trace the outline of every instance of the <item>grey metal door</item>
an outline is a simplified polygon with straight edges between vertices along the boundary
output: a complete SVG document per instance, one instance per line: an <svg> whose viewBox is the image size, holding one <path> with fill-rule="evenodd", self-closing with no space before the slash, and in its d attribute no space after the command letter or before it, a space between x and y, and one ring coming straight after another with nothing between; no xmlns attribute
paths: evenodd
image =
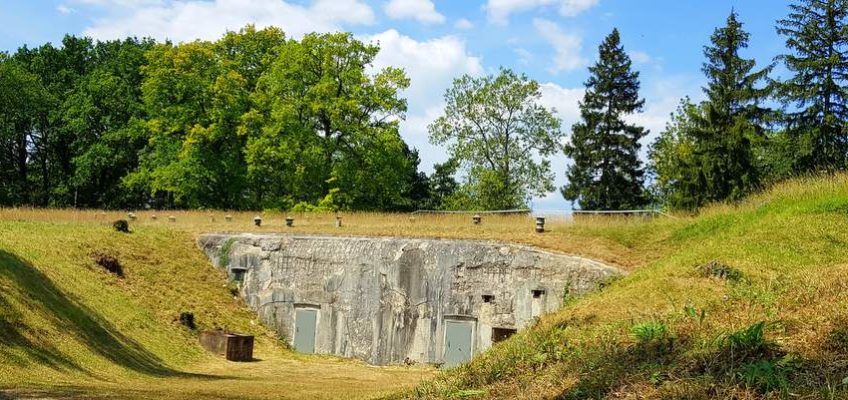
<svg viewBox="0 0 848 400"><path fill-rule="evenodd" d="M317 316L318 309L296 309L295 324L294 346L296 351L304 353L314 353L315 349L315 340Z"/></svg>
<svg viewBox="0 0 848 400"><path fill-rule="evenodd" d="M472 333L473 329L472 322L466 321L459 321L445 320L445 343L444 362L446 367L453 367L468 361L472 358Z"/></svg>

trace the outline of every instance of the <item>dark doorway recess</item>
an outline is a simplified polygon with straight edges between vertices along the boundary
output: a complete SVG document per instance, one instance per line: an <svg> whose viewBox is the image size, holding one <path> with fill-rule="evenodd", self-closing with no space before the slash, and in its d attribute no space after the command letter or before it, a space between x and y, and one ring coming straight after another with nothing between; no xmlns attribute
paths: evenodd
<svg viewBox="0 0 848 400"><path fill-rule="evenodd" d="M492 328L492 343L495 343L503 341L514 335L517 331L516 329L508 328Z"/></svg>

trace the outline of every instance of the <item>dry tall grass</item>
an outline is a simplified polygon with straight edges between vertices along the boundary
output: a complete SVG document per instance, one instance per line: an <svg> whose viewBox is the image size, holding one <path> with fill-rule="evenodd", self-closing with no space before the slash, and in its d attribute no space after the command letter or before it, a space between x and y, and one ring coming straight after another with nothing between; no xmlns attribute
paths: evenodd
<svg viewBox="0 0 848 400"><path fill-rule="evenodd" d="M535 217L530 215L483 215L481 225L472 224L472 215L347 212L339 213L308 213L195 211L160 210L134 212L136 220L130 222L130 228L157 227L196 235L211 232L253 232L334 235L409 236L436 238L504 241L535 246L551 250L594 258L629 270L654 258L654 252L635 252L637 241L640 247L650 249L652 245L661 245L664 235L671 227L687 223L688 217L669 218L664 216L648 217L606 216L554 216L546 218L545 233L535 233ZM116 211L60 209L16 208L0 208L0 221L39 221L60 224L106 226L118 219L128 219L128 213ZM293 227L286 226L285 218L290 216L294 219ZM257 215L262 218L261 227L255 226L254 219ZM341 217L342 227L336 227L336 216Z"/></svg>
<svg viewBox="0 0 848 400"><path fill-rule="evenodd" d="M268 363L233 365L174 348L192 339L179 332L177 340L163 339L179 331L164 319L186 303L199 310L203 320L216 319L247 329L261 329L250 324L249 311L233 306L220 280L210 279L188 297L171 286L174 274L187 272L199 278L211 270L192 242L198 233L222 231L336 235L418 236L508 241L586 256L625 268L630 275L583 299L568 299L567 307L540 320L538 324L476 358L473 363L442 375L400 397L567 398L848 398L848 314L848 289L844 277L848 270L848 175L792 180L734 205L714 205L696 216L669 218L590 217L573 220L549 220L544 234L534 233L534 221L528 216L483 216L482 225L473 225L469 215L430 215L342 213L342 228L335 227L335 214L294 214L294 227L285 227L285 213L263 213L262 227L253 226L254 214L213 211L143 211L130 224L132 235L114 236L110 222L128 216L122 212L15 209L0 209L0 249L21 257L78 303L116 322L116 329L147 348L175 369L202 375L155 378L112 366L82 344L56 345L63 335L61 319L50 315L14 281L0 275L0 299L10 303L2 321L15 321L11 326L30 329L24 338L55 347L75 359L102 367L103 375L70 374L31 360L33 374L0 360L0 387L30 382L35 390L67 387L72 396L103 390L117 397L273 397L281 392L313 398L326 389L329 396L366 395L359 380L372 379L378 389L407 384L428 373L415 370L385 370L319 358L302 359L277 349L266 355ZM111 248L130 261L125 283L92 272L86 253L96 248ZM339 374L327 379L317 378L332 363L339 363ZM291 385L279 376L298 378L315 374L316 380ZM661 326L656 336L633 332L639 327ZM767 322L763 338L749 333L760 322ZM724 280L706 265L739 278ZM217 378L204 382L206 374Z"/></svg>

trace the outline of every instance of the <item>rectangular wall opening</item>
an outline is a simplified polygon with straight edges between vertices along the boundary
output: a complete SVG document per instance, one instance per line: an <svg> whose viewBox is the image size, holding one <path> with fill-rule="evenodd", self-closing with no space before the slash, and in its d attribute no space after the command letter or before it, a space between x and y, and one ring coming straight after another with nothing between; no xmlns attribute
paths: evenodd
<svg viewBox="0 0 848 400"><path fill-rule="evenodd" d="M507 339L516 333L517 331L516 329L508 328L492 328L492 343L500 342Z"/></svg>
<svg viewBox="0 0 848 400"><path fill-rule="evenodd" d="M495 296L493 295L485 294L481 296L484 303L493 303L495 299Z"/></svg>
<svg viewBox="0 0 848 400"><path fill-rule="evenodd" d="M244 277L246 272L246 269L242 268L232 268L231 271L233 280L240 283L244 281Z"/></svg>
<svg viewBox="0 0 848 400"><path fill-rule="evenodd" d="M534 289L536 290L532 290L532 294L533 298L542 298L545 294L546 293L544 289Z"/></svg>

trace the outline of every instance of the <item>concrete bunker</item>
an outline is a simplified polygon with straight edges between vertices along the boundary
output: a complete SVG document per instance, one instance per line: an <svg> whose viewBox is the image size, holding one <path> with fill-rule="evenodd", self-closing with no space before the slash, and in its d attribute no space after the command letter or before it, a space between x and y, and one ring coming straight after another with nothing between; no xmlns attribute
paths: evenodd
<svg viewBox="0 0 848 400"><path fill-rule="evenodd" d="M463 362L495 343L506 339L541 315L561 307L564 294L578 295L595 290L603 282L622 274L620 270L583 258L552 253L524 246L482 241L393 238L304 236L272 234L210 234L201 237L198 242L207 255L235 281L239 282L239 291L265 324L275 330L301 352L329 354L361 359L373 364L388 364L414 361L452 366Z"/></svg>

